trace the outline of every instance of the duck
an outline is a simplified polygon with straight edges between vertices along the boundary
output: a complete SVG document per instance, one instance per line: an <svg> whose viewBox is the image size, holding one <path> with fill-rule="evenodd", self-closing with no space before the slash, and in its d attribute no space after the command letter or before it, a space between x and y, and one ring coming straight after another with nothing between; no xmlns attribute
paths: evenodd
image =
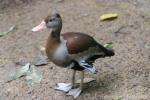
<svg viewBox="0 0 150 100"><path fill-rule="evenodd" d="M47 40L46 49L45 51L48 58L48 59L56 65L61 67L64 68L72 69L73 72L71 82L69 83L58 83L56 88L55 86L56 91L57 90L60 90L66 92L68 96L69 95L74 96L72 97L76 98L80 95L83 90L83 84L85 75L84 74L85 70L86 70L94 74L95 74L98 72L96 68L93 65L94 61L99 58L110 57L115 55L114 51L115 50L106 48L95 40L94 38L86 33L78 32L71 32L61 33L62 27L62 18L60 14L58 13L53 13L44 18L40 24L36 26L32 29L33 32L37 32L41 31L45 29L51 29L50 35L49 36ZM76 87L75 84L75 76L77 71L81 72L81 79L79 87Z"/></svg>

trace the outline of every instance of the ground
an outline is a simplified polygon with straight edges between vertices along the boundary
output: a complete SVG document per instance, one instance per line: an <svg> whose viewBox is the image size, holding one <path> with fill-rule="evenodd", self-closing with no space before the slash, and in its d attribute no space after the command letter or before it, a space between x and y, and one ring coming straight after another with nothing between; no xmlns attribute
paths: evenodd
<svg viewBox="0 0 150 100"><path fill-rule="evenodd" d="M40 85L33 87L29 86L26 82L24 77L18 79L8 83L5 83L9 78L11 74L15 72L15 70L21 66L15 64L19 61L29 62L33 61L37 56L41 54L39 47L45 45L46 40L50 33L50 29L45 31L36 33L31 32L32 28L40 23L44 17L53 12L58 12L62 15L63 21L63 28L62 32L74 31L83 32L88 34L94 37L99 43L104 44L108 42L113 42L113 48L115 51L115 56L110 58L98 59L94 64L98 70L98 74L94 75L86 71L86 77L91 77L96 79L96 83L92 83L88 86L77 100L150 100L150 66L150 39L149 35L150 29L150 8L149 6L150 2L147 0L26 0L14 0L14 3L10 0L0 0L0 32L8 30L12 25L17 25L14 31L0 38L0 96L0 100L73 100L73 98L59 91L55 91L52 87L56 85L57 82L69 82L70 80L72 71L70 70L61 68L57 66L50 62L48 65L37 67L37 69L41 71L43 75L43 79ZM99 21L99 16L106 13L118 13L119 15L117 19L108 21ZM79 75L77 78L80 79Z"/></svg>

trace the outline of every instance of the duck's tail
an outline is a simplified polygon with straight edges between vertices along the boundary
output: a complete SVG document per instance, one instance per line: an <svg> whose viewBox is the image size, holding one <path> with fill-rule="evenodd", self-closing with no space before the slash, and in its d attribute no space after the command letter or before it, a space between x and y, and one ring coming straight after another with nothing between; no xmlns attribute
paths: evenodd
<svg viewBox="0 0 150 100"><path fill-rule="evenodd" d="M115 55L115 54L113 49L109 49L105 48L107 49L107 54L106 52L107 56L110 56L108 57L113 56Z"/></svg>
<svg viewBox="0 0 150 100"><path fill-rule="evenodd" d="M99 45L100 52L103 52L104 53L104 57L110 57L115 55L115 53L113 49L110 49L105 47L101 45Z"/></svg>

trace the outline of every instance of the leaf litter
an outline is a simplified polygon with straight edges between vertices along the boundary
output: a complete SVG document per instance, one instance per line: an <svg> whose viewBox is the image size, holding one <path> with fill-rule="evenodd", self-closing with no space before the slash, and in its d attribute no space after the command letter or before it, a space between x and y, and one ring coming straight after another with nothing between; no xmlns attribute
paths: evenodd
<svg viewBox="0 0 150 100"><path fill-rule="evenodd" d="M48 60L47 56L39 55L41 56L36 57L32 63L37 66L47 65L48 64Z"/></svg>
<svg viewBox="0 0 150 100"><path fill-rule="evenodd" d="M0 37L1 37L9 33L15 29L17 27L14 25L10 27L8 31L2 32L0 32Z"/></svg>
<svg viewBox="0 0 150 100"><path fill-rule="evenodd" d="M94 78L84 78L83 83L88 83L96 81ZM81 80L77 80L76 83L79 84L80 84Z"/></svg>
<svg viewBox="0 0 150 100"><path fill-rule="evenodd" d="M113 47L113 43L111 42L107 43L103 46L108 49L112 49Z"/></svg>
<svg viewBox="0 0 150 100"><path fill-rule="evenodd" d="M31 65L29 70L28 71L26 77L26 81L27 79L28 84L33 86L40 83L42 79L42 74L37 70L36 70L34 65Z"/></svg>
<svg viewBox="0 0 150 100"><path fill-rule="evenodd" d="M40 83L42 79L42 75L41 72L38 71L35 67L35 65L43 65L47 64L48 62L46 57L41 56L33 62L34 65L33 65L29 63L26 64L20 68L16 70L16 71L11 77L9 81L6 82L10 82L19 78L25 76L26 80L29 85L33 86L37 84L41 84ZM111 42L107 43L103 46L109 49L112 49L113 47L113 43ZM84 81L84 83L89 83L93 81L95 81L95 79L91 78L85 78ZM77 83L80 83L80 80L77 80Z"/></svg>
<svg viewBox="0 0 150 100"><path fill-rule="evenodd" d="M99 20L103 21L106 20L114 19L118 17L118 14L116 13L107 13L109 14L104 14L100 16Z"/></svg>
<svg viewBox="0 0 150 100"><path fill-rule="evenodd" d="M11 77L9 81L6 82L8 82L12 81L24 76L26 77L26 80L29 85L33 86L37 84L41 84L40 83L42 79L42 75L41 72L40 72L36 69L34 65L32 65L29 63L27 63L27 64L16 70L16 71Z"/></svg>

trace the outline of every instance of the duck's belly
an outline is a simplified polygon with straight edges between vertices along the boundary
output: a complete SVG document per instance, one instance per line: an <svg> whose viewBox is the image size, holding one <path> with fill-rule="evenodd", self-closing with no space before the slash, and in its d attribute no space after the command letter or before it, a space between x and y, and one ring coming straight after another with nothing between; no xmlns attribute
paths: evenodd
<svg viewBox="0 0 150 100"><path fill-rule="evenodd" d="M60 43L60 47L59 45L55 52L51 60L52 60L53 63L59 66L65 67L69 66L72 60L69 56L68 51L66 45L62 43L61 45Z"/></svg>

